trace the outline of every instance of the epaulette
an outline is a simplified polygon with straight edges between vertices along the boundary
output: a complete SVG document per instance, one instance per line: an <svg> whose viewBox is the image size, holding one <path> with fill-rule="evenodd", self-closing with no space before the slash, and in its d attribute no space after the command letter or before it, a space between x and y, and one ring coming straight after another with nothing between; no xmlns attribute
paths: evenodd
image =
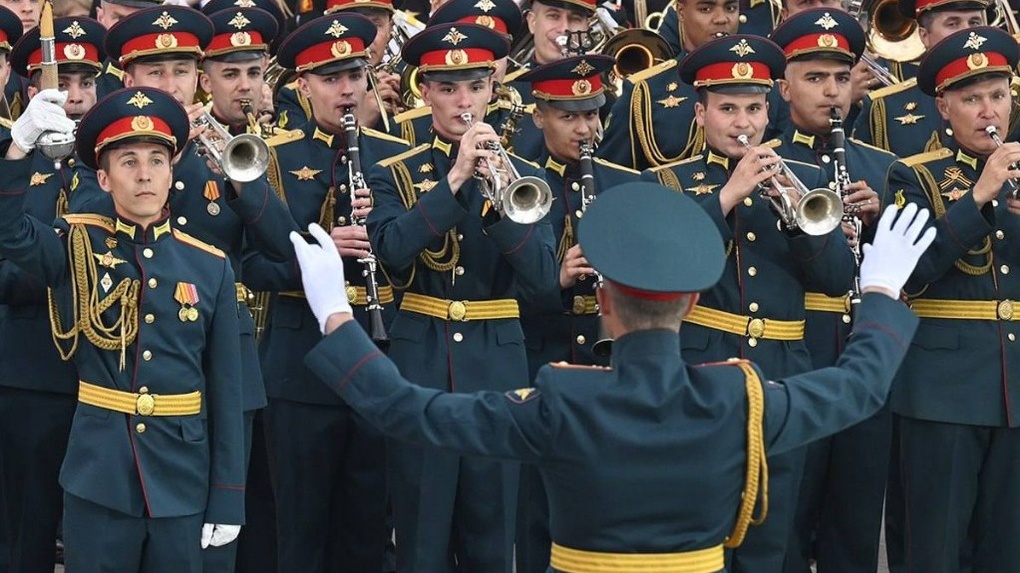
<svg viewBox="0 0 1020 573"><path fill-rule="evenodd" d="M782 140L775 138L761 143L762 146L772 149L778 148L783 144Z"/></svg>
<svg viewBox="0 0 1020 573"><path fill-rule="evenodd" d="M899 158L895 154L885 149L880 148L869 143L864 142L854 138L850 138L849 140L862 147L890 156L894 158Z"/></svg>
<svg viewBox="0 0 1020 573"><path fill-rule="evenodd" d="M226 256L225 253L218 248L210 244L204 242L176 228L173 228L174 237L183 243L190 245L225 260Z"/></svg>
<svg viewBox="0 0 1020 573"><path fill-rule="evenodd" d="M952 149L947 148L941 148L939 149L902 158L900 160L905 166L912 167L930 161L947 158L953 155Z"/></svg>
<svg viewBox="0 0 1020 573"><path fill-rule="evenodd" d="M268 146L273 147L301 140L304 136L304 131L299 129L293 130L278 130L278 132L271 137L265 140L265 142Z"/></svg>
<svg viewBox="0 0 1020 573"><path fill-rule="evenodd" d="M66 214L62 217L69 225L80 224L94 226L102 228L111 234L115 232L115 226L114 222L111 218L96 214L82 213Z"/></svg>
<svg viewBox="0 0 1020 573"><path fill-rule="evenodd" d="M673 58L666 61L639 72L632 74L628 78L633 84L650 78L664 71L671 69L677 65L677 60Z"/></svg>
<svg viewBox="0 0 1020 573"><path fill-rule="evenodd" d="M885 97L889 95L901 92L916 86L917 82L916 78L911 78L911 79L895 84L883 87L879 89L870 92L869 95L872 100Z"/></svg>
<svg viewBox="0 0 1020 573"><path fill-rule="evenodd" d="M574 364L563 361L559 361L557 362L550 362L549 366L556 369L581 370L599 371L608 372L614 370L610 367L597 365L588 365Z"/></svg>
<svg viewBox="0 0 1020 573"><path fill-rule="evenodd" d="M592 161L597 164L605 167L628 173L635 174L640 174L640 172L631 168L596 157L592 157Z"/></svg>
<svg viewBox="0 0 1020 573"><path fill-rule="evenodd" d="M506 74L503 79L503 83L509 83L513 81L516 81L518 77L529 71L530 71L529 67L526 65L514 71Z"/></svg>
<svg viewBox="0 0 1020 573"><path fill-rule="evenodd" d="M13 121L7 118L0 118L0 126L4 127L8 129L12 129Z"/></svg>
<svg viewBox="0 0 1020 573"><path fill-rule="evenodd" d="M652 173L691 163L701 161L704 157L702 154L698 154L691 157L649 168Z"/></svg>
<svg viewBox="0 0 1020 573"><path fill-rule="evenodd" d="M395 123L403 123L406 121L415 119L426 115L430 115L432 110L430 106L424 106L408 110L396 115L392 118Z"/></svg>
<svg viewBox="0 0 1020 573"><path fill-rule="evenodd" d="M411 149L379 162L379 166L388 167L398 162L409 158L421 152L430 148L431 144L425 143Z"/></svg>
<svg viewBox="0 0 1020 573"><path fill-rule="evenodd" d="M297 90L297 80L295 80L288 83L283 86L283 89L286 89Z"/></svg>
<svg viewBox="0 0 1020 573"><path fill-rule="evenodd" d="M410 143L403 139L365 126L362 130L362 134L374 138L406 145L410 145Z"/></svg>
<svg viewBox="0 0 1020 573"><path fill-rule="evenodd" d="M104 72L110 74L114 76L119 80L123 81L124 72L113 64L112 62L109 62L105 68Z"/></svg>

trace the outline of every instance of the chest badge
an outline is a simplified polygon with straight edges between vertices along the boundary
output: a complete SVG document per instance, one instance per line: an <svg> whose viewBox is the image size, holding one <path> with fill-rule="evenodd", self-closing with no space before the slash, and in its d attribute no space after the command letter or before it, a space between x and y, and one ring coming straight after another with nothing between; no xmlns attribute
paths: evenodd
<svg viewBox="0 0 1020 573"><path fill-rule="evenodd" d="M111 278L109 273L105 273L100 282L100 284L103 290L104 294L108 293L113 284L112 278Z"/></svg>
<svg viewBox="0 0 1020 573"><path fill-rule="evenodd" d="M944 172L944 179L938 183L941 195L951 201L955 201L959 199L968 192L973 183L970 179L965 176L961 168L954 166L948 166Z"/></svg>
<svg viewBox="0 0 1020 573"><path fill-rule="evenodd" d="M53 176L53 173L45 174L40 172L36 172L31 175L30 182L30 186L37 186L45 184L49 178Z"/></svg>
<svg viewBox="0 0 1020 573"><path fill-rule="evenodd" d="M661 105L666 108L674 108L679 107L682 103L688 99L687 97L678 97L670 94L667 98L662 99L657 102Z"/></svg>
<svg viewBox="0 0 1020 573"><path fill-rule="evenodd" d="M438 184L437 182L429 179L426 179L418 183L413 184L413 187L422 193L428 192Z"/></svg>
<svg viewBox="0 0 1020 573"><path fill-rule="evenodd" d="M694 187L685 188L685 191L694 193L696 195L700 195L712 193L719 186L718 184L710 185L702 183Z"/></svg>
<svg viewBox="0 0 1020 573"><path fill-rule="evenodd" d="M288 171L293 175L300 181L308 181L313 180L315 176L322 172L322 170L318 170L312 169L304 165L300 170Z"/></svg>
<svg viewBox="0 0 1020 573"><path fill-rule="evenodd" d="M127 262L125 260L114 257L112 253L109 251L102 255L97 253L93 253L98 261L99 265L105 268L115 269L117 265Z"/></svg>
<svg viewBox="0 0 1020 573"><path fill-rule="evenodd" d="M420 165L418 169L418 172L423 174L430 173L434 170L433 165L430 163L423 163L425 164Z"/></svg>

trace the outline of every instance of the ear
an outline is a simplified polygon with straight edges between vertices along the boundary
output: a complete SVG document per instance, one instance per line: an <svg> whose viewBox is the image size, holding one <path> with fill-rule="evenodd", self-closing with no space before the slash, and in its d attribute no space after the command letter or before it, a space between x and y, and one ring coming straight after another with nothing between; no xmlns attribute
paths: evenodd
<svg viewBox="0 0 1020 573"><path fill-rule="evenodd" d="M28 97L30 100L36 96L39 92L40 91L38 87L31 85L29 85L26 90Z"/></svg>
<svg viewBox="0 0 1020 573"><path fill-rule="evenodd" d="M525 14L525 19L528 27L529 33L534 34L535 30L536 15L535 14L534 9L528 10Z"/></svg>
<svg viewBox="0 0 1020 573"><path fill-rule="evenodd" d="M203 72L199 74L199 85L201 86L202 90L211 95L211 80L207 74Z"/></svg>
<svg viewBox="0 0 1020 573"><path fill-rule="evenodd" d="M421 95L422 100L426 105L431 106L432 104L430 97L431 90L430 89L430 83L426 81L419 82L419 87Z"/></svg>
<svg viewBox="0 0 1020 573"><path fill-rule="evenodd" d="M700 101L695 103L695 117L698 127L704 128L705 109L704 105Z"/></svg>
<svg viewBox="0 0 1020 573"><path fill-rule="evenodd" d="M930 47L929 45L930 39L928 30L922 26L918 25L918 38L926 50Z"/></svg>
<svg viewBox="0 0 1020 573"><path fill-rule="evenodd" d="M108 173L104 170L101 167L96 173L98 183L101 189L105 192L109 193L111 189Z"/></svg>
<svg viewBox="0 0 1020 573"><path fill-rule="evenodd" d="M700 293L698 292L688 294L690 299L683 315L680 319L683 319L687 317L696 305L700 298Z"/></svg>
<svg viewBox="0 0 1020 573"><path fill-rule="evenodd" d="M596 288L595 290L596 300L600 315L605 316L612 316L614 311L612 307L611 297L606 292L605 288Z"/></svg>
<svg viewBox="0 0 1020 573"><path fill-rule="evenodd" d="M307 78L303 73L297 77L297 87L299 92L306 98L310 98L310 90L309 83Z"/></svg>
<svg viewBox="0 0 1020 573"><path fill-rule="evenodd" d="M135 84L133 77L129 72L125 71L123 75L123 82L125 87L133 87Z"/></svg>
<svg viewBox="0 0 1020 573"><path fill-rule="evenodd" d="M936 106L940 114L944 120L949 120L949 115L948 109L949 107L949 103L944 94L938 96L935 98Z"/></svg>
<svg viewBox="0 0 1020 573"><path fill-rule="evenodd" d="M782 99L787 102L791 102L790 91L790 86L789 82L785 79L777 79L776 82L779 88L779 92ZM768 105L768 100L766 100L766 105Z"/></svg>
<svg viewBox="0 0 1020 573"><path fill-rule="evenodd" d="M540 107L535 106L532 113L532 121L536 127L540 130L544 130L544 113Z"/></svg>

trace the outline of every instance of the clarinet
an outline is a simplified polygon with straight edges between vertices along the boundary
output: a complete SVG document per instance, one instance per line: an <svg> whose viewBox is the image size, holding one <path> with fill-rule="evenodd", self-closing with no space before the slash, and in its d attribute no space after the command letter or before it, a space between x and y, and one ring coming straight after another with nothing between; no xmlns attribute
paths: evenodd
<svg viewBox="0 0 1020 573"><path fill-rule="evenodd" d="M580 144L579 160L581 207L582 216L586 209L595 199L595 189L592 157L594 150L594 142L585 141ZM599 339L593 344L592 349L594 355L603 358L610 357L613 339L605 335L600 320ZM595 278L598 286L603 285L604 277L596 271Z"/></svg>
<svg viewBox="0 0 1020 573"><path fill-rule="evenodd" d="M363 265L362 276L366 277L366 308L370 321L370 334L372 339L377 345L384 346L389 342L382 315L383 308L380 302L377 276L378 262L370 248L368 255L357 260ZM348 149L348 180L353 203L355 189L367 188L361 165L358 143L358 127L352 108L348 107L344 109L342 121L347 139ZM351 221L353 225L364 226L366 222L364 218L354 216L354 209L352 204Z"/></svg>
<svg viewBox="0 0 1020 573"><path fill-rule="evenodd" d="M841 111L834 106L831 110L830 123L831 128L830 139L833 149L833 161L835 172L835 180L839 194L844 198L850 194L849 187L852 183L847 166L845 150L845 134L842 124ZM861 303L860 268L862 258L861 245L862 221L858 214L859 209L858 205L844 205L842 222L852 225L854 229L856 240L853 250L855 264L854 281L852 289L849 293L849 299L852 306Z"/></svg>

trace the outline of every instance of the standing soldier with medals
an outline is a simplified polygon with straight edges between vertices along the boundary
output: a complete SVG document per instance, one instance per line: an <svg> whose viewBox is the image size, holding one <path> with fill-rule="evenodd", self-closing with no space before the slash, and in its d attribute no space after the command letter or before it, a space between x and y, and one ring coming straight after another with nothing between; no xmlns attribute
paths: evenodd
<svg viewBox="0 0 1020 573"><path fill-rule="evenodd" d="M485 188L506 187L510 170L524 176L538 175L538 168L497 150L498 135L481 119L491 96L493 63L507 54L508 44L498 32L472 23L431 26L408 41L402 53L404 61L420 68L424 100L432 107L434 136L431 142L382 162L369 172L368 184L376 201L367 223L373 249L395 284L406 284L400 308L390 330L390 357L421 386L463 392L486 388L510 390L528 377L518 303L544 296L558 275L549 223L517 223L506 215L505 204L482 193ZM396 530L398 563L400 570L510 572L512 567L516 484L519 469L516 464L459 457L442 451L396 441L387 441L388 471ZM537 178L522 181L541 195ZM495 185L496 169L503 183Z"/></svg>
<svg viewBox="0 0 1020 573"><path fill-rule="evenodd" d="M381 436L293 359L309 351L321 337L320 326L309 311L294 262L272 263L259 256L248 256L244 266L256 289L277 293L271 305L270 327L261 341L269 405L266 410L267 443L277 502L279 570L324 573L332 571L382 571L386 505L385 444ZM302 226L315 222L329 230L338 250L351 266L366 269L338 287L346 292L361 321L381 340L395 311L394 293L381 267L375 266L363 220L371 210L372 199L365 185L364 170L384 159L407 151L410 146L398 139L359 125L368 86L367 49L378 31L369 19L345 10L318 18L299 27L283 42L277 55L280 66L297 71L296 87L311 103L312 118L299 129L272 138L270 178L276 191Z"/></svg>

